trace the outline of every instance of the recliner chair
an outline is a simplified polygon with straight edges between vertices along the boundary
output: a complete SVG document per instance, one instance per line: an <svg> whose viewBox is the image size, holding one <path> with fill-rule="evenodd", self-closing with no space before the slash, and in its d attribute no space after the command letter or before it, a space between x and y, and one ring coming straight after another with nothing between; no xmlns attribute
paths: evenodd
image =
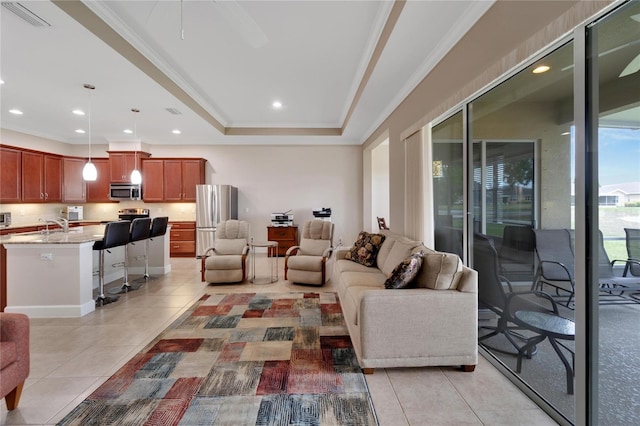
<svg viewBox="0 0 640 426"><path fill-rule="evenodd" d="M233 220L228 220L217 224L214 246L208 249L202 256L202 280L211 283L231 283L244 282L247 276L246 263L246 259L249 249L249 223L245 221Z"/></svg>
<svg viewBox="0 0 640 426"><path fill-rule="evenodd" d="M303 226L301 239L299 245L291 247L287 250L285 257L285 278L293 283L306 284L320 286L324 285L327 281L326 263L332 253L333 247L333 236L334 224L330 222L322 220L314 220L306 222Z"/></svg>

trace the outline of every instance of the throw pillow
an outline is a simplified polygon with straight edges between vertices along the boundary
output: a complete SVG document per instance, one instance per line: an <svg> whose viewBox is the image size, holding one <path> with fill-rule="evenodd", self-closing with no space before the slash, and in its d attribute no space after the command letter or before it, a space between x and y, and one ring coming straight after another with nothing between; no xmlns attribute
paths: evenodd
<svg viewBox="0 0 640 426"><path fill-rule="evenodd" d="M357 263L370 267L375 265L377 254L381 246L385 239L385 236L381 234L373 234L362 231L358 236L350 251L345 254L345 259L349 259Z"/></svg>
<svg viewBox="0 0 640 426"><path fill-rule="evenodd" d="M423 261L424 252L417 252L412 254L395 267L389 278L385 282L385 289L401 289L413 287L413 281L420 271Z"/></svg>

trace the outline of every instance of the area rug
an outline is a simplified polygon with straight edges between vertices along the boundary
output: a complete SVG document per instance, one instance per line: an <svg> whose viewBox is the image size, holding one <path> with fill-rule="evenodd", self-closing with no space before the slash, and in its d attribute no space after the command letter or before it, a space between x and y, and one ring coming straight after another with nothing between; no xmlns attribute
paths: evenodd
<svg viewBox="0 0 640 426"><path fill-rule="evenodd" d="M185 313L63 419L60 425L378 425L365 379L358 364L335 293L243 293L239 294L206 294Z"/></svg>

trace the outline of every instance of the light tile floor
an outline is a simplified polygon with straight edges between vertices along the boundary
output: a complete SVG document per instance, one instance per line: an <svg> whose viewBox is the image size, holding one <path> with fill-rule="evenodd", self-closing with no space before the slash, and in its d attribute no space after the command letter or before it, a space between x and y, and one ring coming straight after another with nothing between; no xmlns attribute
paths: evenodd
<svg viewBox="0 0 640 426"><path fill-rule="evenodd" d="M59 421L198 299L205 291L222 293L251 292L334 291L331 282L321 288L293 285L283 279L283 260L279 259L280 281L264 285L251 284L208 286L200 281L200 262L191 258L171 258L172 270L168 275L155 277L140 289L122 296L118 302L103 307L81 318L31 319L31 371L17 409L8 413L3 401L0 411L0 425L52 425ZM377 369L374 374L366 377L379 421L382 426L417 425L553 425L557 424L481 356L474 373L465 373L453 368L421 368ZM257 271L267 270L266 258L257 258ZM119 281L110 286L120 286Z"/></svg>

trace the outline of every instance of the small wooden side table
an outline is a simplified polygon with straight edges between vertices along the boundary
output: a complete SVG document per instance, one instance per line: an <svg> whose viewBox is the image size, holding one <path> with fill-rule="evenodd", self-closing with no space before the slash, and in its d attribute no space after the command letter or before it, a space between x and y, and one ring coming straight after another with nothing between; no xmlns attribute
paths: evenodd
<svg viewBox="0 0 640 426"><path fill-rule="evenodd" d="M250 242L251 258L251 274L250 283L263 284L273 283L278 281L278 256L273 254L278 254L278 242L276 241L256 242L252 241ZM270 275L265 278L260 278L256 279L256 268L255 264L256 248L267 248L267 259L268 257Z"/></svg>

